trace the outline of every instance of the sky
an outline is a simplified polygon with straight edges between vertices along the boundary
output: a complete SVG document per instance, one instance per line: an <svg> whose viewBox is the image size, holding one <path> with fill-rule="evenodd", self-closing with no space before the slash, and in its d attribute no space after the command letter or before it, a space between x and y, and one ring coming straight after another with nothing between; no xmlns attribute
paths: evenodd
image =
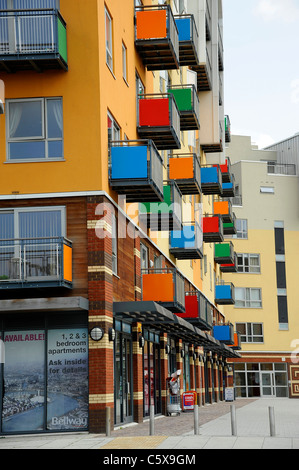
<svg viewBox="0 0 299 470"><path fill-rule="evenodd" d="M287 138L299 132L299 0L223 0L224 34L224 111L230 118L232 135L251 135L252 142L262 148Z"/></svg>

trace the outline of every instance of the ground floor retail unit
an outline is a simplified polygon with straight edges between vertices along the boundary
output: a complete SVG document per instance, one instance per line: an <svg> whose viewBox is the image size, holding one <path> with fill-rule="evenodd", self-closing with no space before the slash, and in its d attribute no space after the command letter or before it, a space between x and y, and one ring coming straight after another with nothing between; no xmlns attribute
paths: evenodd
<svg viewBox="0 0 299 470"><path fill-rule="evenodd" d="M232 384L232 372L227 360L232 357L239 358L239 354L155 302L114 302L112 319L90 316L88 299L79 297L61 297L63 298L0 300L0 331L2 358L0 366L0 407L1 417L0 430L2 434L88 430L92 432L105 432L106 407L112 408L112 427L129 422L141 422L149 415L150 406L154 405L156 415L165 414L167 405L167 378L177 370L181 370L180 391L194 390L200 405L224 399L225 387Z"/></svg>

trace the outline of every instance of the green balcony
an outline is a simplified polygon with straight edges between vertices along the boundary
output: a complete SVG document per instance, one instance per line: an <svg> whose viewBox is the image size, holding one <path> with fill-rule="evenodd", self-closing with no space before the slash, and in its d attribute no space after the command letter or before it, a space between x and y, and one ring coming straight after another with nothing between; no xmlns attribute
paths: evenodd
<svg viewBox="0 0 299 470"><path fill-rule="evenodd" d="M200 128L199 115L199 101L196 89L194 85L177 85L175 86L168 87L168 92L174 96L179 111L180 117L180 131L193 130L197 130Z"/></svg>

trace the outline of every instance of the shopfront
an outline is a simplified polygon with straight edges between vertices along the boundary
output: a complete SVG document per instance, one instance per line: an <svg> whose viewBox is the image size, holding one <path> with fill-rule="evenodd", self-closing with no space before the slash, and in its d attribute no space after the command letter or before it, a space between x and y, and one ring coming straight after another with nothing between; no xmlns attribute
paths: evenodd
<svg viewBox="0 0 299 470"><path fill-rule="evenodd" d="M133 368L132 335L132 326L127 323L119 321L115 321L115 328L116 332L114 354L114 381L115 385L114 402L114 421L116 425L128 423L133 421Z"/></svg>
<svg viewBox="0 0 299 470"><path fill-rule="evenodd" d="M160 350L160 333L150 331L145 329L143 333L145 342L143 350L143 360L144 396L143 400L144 406L144 416L150 416L150 406L154 404L155 414L160 414L162 409L161 394L161 373Z"/></svg>
<svg viewBox="0 0 299 470"><path fill-rule="evenodd" d="M88 340L87 315L82 313L57 313L49 314L38 313L23 315L13 314L0 316L0 337L3 342L5 351L5 362L1 365L0 376L0 434L7 434L30 433L64 431L83 431L88 429Z"/></svg>
<svg viewBox="0 0 299 470"><path fill-rule="evenodd" d="M262 397L269 398L280 397L278 398L288 397L288 380L287 363L234 363L234 373L236 398L245 398Z"/></svg>

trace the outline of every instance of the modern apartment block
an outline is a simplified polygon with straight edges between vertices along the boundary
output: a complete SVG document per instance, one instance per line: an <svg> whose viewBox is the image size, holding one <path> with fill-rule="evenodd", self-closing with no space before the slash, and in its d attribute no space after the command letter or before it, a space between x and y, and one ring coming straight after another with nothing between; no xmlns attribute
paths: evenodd
<svg viewBox="0 0 299 470"><path fill-rule="evenodd" d="M250 137L240 136L232 136L227 152L232 162L232 170L235 176L236 195L233 201L233 207L237 220L237 232L233 240L237 257L236 262L236 272L228 278L236 284L234 306L226 309L226 318L233 323L241 338L242 350L242 359L233 360L236 397L299 397L298 378L298 330L299 324L297 310L297 266L299 254L299 224L297 204L299 195L298 158L293 151L296 136L262 150L253 145Z"/></svg>
<svg viewBox="0 0 299 470"><path fill-rule="evenodd" d="M223 306L234 301L234 285L223 283L221 265L231 261L231 244L223 243L225 234L235 233L234 216L229 198L234 196L233 176L224 152L223 57L221 1L194 1L72 0L0 0L0 79L5 83L5 108L0 123L0 339L5 348L5 361L0 366L0 434L87 430L94 432L105 432L107 408L111 410L111 427L144 420L154 405L155 414L167 414L169 402L168 376L181 369L179 397L191 389L200 405L225 399L225 387L233 385L228 360L241 357L232 326L226 322Z"/></svg>

